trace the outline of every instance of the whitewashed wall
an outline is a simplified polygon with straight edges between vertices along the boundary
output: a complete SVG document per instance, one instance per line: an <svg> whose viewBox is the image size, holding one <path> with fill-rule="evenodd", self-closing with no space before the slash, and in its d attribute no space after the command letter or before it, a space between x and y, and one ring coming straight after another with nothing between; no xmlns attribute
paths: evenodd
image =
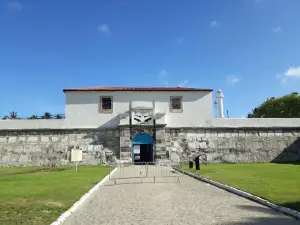
<svg viewBox="0 0 300 225"><path fill-rule="evenodd" d="M14 130L37 129L62 129L67 128L65 122L65 120L61 119L40 119L34 120L0 120L0 130L5 130L10 129Z"/></svg>
<svg viewBox="0 0 300 225"><path fill-rule="evenodd" d="M178 125L178 127L188 127L211 128L272 128L300 128L300 118L243 118L229 118L215 119L205 121L197 126L192 125L188 126ZM90 128L92 129L98 127L94 125L86 125L70 124L69 121L61 119L62 120L56 120L41 119L37 120L0 120L0 130L24 130L31 129L29 130L42 129L65 129ZM176 126L173 127L176 128Z"/></svg>
<svg viewBox="0 0 300 225"><path fill-rule="evenodd" d="M232 128L253 127L264 128L264 127L268 128L285 127L300 127L300 118L214 118L210 121L207 121L206 125L204 125L208 127L225 128L225 127Z"/></svg>
<svg viewBox="0 0 300 225"><path fill-rule="evenodd" d="M140 92L142 91L136 92L119 92L67 92L66 95L66 110L65 108L66 121L69 126L73 126L81 128L100 127L115 127L119 125L120 121L119 114L129 111L129 100L151 103L155 99L155 111L158 112L166 113L166 122L168 127L178 127L201 126L206 123L206 121L212 119L212 92ZM113 96L113 113L99 113L100 103L100 96ZM170 96L183 96L183 113L170 113Z"/></svg>

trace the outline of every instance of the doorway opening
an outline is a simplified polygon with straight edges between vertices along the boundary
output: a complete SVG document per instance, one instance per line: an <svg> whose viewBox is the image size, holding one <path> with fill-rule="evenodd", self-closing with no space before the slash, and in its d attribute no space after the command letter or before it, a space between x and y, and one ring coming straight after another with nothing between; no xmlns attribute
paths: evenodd
<svg viewBox="0 0 300 225"><path fill-rule="evenodd" d="M145 133L140 133L139 135L138 133L132 141L132 147L133 145L132 152L132 162L137 165L146 163L153 162L154 161L153 146L153 137Z"/></svg>

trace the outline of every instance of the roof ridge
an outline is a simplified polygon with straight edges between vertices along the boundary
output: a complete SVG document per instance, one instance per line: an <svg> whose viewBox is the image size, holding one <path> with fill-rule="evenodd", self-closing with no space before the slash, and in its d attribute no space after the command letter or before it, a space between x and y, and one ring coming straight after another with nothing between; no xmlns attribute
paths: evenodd
<svg viewBox="0 0 300 225"><path fill-rule="evenodd" d="M78 88L69 88L63 89L64 92L77 91L208 91L210 92L214 90L210 89L195 88L189 87L146 87L122 86L100 86L96 87Z"/></svg>

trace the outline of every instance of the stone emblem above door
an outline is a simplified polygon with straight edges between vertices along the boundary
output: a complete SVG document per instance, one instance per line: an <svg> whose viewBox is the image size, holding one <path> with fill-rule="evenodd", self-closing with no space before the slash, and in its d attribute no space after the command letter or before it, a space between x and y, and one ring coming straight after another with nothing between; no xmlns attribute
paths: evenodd
<svg viewBox="0 0 300 225"><path fill-rule="evenodd" d="M149 125L153 124L153 109L151 108L136 107L132 109L132 124L145 125Z"/></svg>

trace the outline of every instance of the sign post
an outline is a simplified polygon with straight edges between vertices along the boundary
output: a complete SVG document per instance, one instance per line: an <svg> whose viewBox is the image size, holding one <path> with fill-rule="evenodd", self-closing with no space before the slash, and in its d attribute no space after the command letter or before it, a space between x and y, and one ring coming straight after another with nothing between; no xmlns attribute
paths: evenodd
<svg viewBox="0 0 300 225"><path fill-rule="evenodd" d="M77 173L78 162L82 161L82 150L76 149L72 149L71 154L71 161L74 162L75 162L76 167L76 171Z"/></svg>

